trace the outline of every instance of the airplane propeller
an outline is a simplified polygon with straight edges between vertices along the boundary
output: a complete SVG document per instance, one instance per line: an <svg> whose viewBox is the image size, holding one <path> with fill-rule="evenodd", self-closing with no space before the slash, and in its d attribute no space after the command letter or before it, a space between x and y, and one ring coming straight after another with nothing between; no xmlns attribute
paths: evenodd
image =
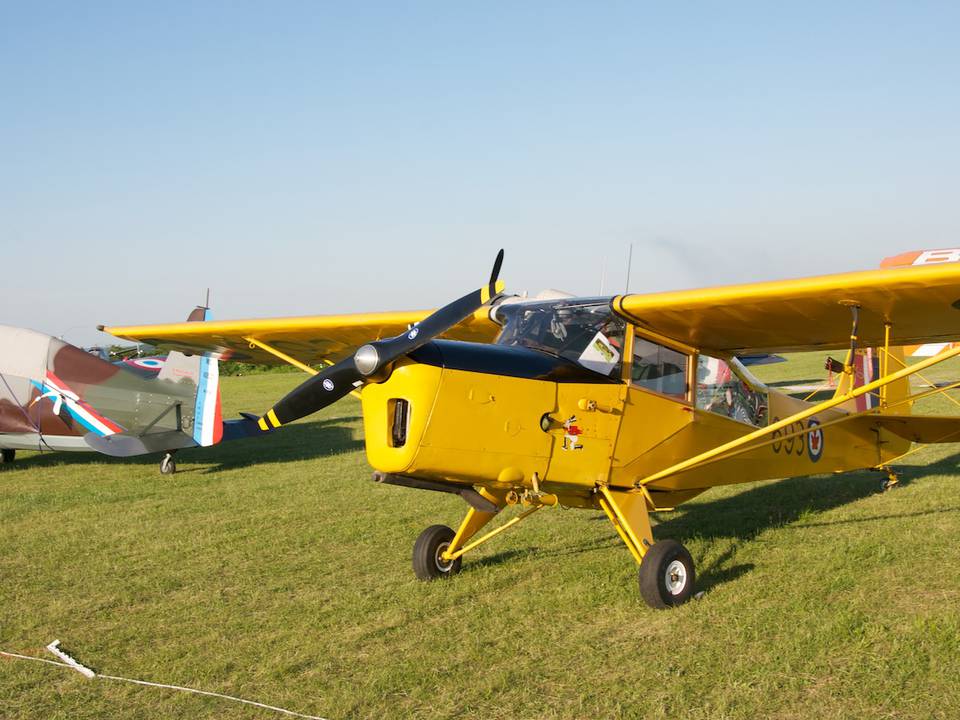
<svg viewBox="0 0 960 720"><path fill-rule="evenodd" d="M502 248L498 254L487 286L474 291L444 306L404 333L394 337L365 344L349 356L332 365L298 386L273 406L258 422L261 429L275 428L316 412L332 404L366 382L381 380L395 361L419 348L463 321L502 292L503 284L498 279L504 255Z"/></svg>

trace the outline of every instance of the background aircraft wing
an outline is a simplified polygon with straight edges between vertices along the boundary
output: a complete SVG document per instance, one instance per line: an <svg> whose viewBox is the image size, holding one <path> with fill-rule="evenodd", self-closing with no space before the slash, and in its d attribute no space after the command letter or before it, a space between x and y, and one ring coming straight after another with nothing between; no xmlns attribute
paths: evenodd
<svg viewBox="0 0 960 720"><path fill-rule="evenodd" d="M102 330L120 338L187 353L206 352L219 353L221 359L272 364L284 364L281 360L263 349L251 344L251 338L273 347L303 363L337 362L359 346L376 339L392 337L404 332L413 324L425 319L432 310L330 315L227 321L188 322L160 325L122 326L98 326ZM475 342L491 342L500 329L488 316L485 308L447 333L442 337Z"/></svg>
<svg viewBox="0 0 960 720"><path fill-rule="evenodd" d="M732 353L785 352L849 347L852 314L844 304L860 305L859 347L883 346L885 322L892 323L891 336L895 345L943 342L960 338L960 263L950 263L838 274L781 281L614 297L613 309L630 320L657 333L700 349Z"/></svg>

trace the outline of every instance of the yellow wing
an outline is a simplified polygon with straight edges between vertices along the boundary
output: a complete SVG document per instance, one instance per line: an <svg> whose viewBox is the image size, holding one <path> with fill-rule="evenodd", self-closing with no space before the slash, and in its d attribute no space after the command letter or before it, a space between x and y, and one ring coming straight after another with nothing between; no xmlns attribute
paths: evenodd
<svg viewBox="0 0 960 720"><path fill-rule="evenodd" d="M847 347L850 340L851 314L845 303L861 306L858 346L883 346L885 323L891 323L891 338L897 346L960 339L960 264L943 264L838 274L790 280L660 293L617 296L612 307L628 319L662 335L700 349L727 352L783 352Z"/></svg>
<svg viewBox="0 0 960 720"><path fill-rule="evenodd" d="M426 318L432 311L424 310L358 314L330 315L225 321L190 322L156 325L128 326L98 326L102 330L121 338L153 345L165 349L187 352L217 352L225 359L282 365L282 360L252 342L264 343L306 364L313 365L323 362L336 362L364 343L397 335L407 330L409 326ZM492 342L500 328L488 317L488 307L482 309L442 337L477 342Z"/></svg>

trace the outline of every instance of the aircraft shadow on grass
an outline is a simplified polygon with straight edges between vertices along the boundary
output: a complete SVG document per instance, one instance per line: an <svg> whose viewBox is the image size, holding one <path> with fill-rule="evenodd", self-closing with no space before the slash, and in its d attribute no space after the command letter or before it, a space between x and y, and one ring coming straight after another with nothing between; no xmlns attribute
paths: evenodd
<svg viewBox="0 0 960 720"><path fill-rule="evenodd" d="M737 579L754 568L752 563L728 565L739 544L749 542L768 529L790 525L804 517L803 528L908 518L960 511L960 506L929 510L810 522L811 518L878 493L883 474L869 470L832 475L809 476L766 482L733 496L711 501L708 494L703 495L703 501L681 506L653 528L655 537L676 539L683 543L695 538L708 541L732 540L733 544L706 566L697 569L697 588L704 591ZM620 540L614 536L546 550L538 548L512 549L478 559L471 565L482 567L505 563L532 552L551 557L572 555L621 546ZM920 465L907 464L894 466L900 479L898 488L907 485L913 480L930 475L960 473L960 451L930 464ZM596 515L595 520L607 522L605 515Z"/></svg>
<svg viewBox="0 0 960 720"><path fill-rule="evenodd" d="M363 449L364 443L357 430L349 425L360 419L358 415L324 419L313 422L292 424L267 435L222 444L206 448L192 448L178 452L175 457L181 467L176 474L196 472L210 473L247 466L299 461L329 456ZM4 471L70 465L80 466L103 462L156 467L163 453L117 459L93 453L45 452L34 456L20 457ZM183 467L193 462L206 467Z"/></svg>

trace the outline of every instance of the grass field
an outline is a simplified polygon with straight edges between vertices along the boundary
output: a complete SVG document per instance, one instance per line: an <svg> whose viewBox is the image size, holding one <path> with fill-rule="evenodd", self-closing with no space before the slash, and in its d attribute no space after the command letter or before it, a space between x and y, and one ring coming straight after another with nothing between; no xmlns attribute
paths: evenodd
<svg viewBox="0 0 960 720"><path fill-rule="evenodd" d="M650 611L638 597L635 564L599 512L546 511L466 557L463 572L450 582L419 583L409 567L412 542L424 527L437 522L456 525L466 506L456 497L374 485L364 458L358 403L351 398L268 438L180 454L176 476L159 476L155 459L125 462L88 455L22 455L0 471L0 650L39 655L53 638L99 672L224 692L328 718L960 718L960 510L957 445L930 446L906 459L899 488L880 494L876 472L812 477L721 488L658 518L657 536L677 538L689 547L697 564L702 599L672 611ZM0 658L0 718L269 718L282 716L213 699L86 678L62 668ZM226 411L263 410L302 378L296 374L225 378ZM822 375L820 356L758 369L767 380L814 379ZM933 379L960 373L955 364ZM951 411L941 398L934 411Z"/></svg>

